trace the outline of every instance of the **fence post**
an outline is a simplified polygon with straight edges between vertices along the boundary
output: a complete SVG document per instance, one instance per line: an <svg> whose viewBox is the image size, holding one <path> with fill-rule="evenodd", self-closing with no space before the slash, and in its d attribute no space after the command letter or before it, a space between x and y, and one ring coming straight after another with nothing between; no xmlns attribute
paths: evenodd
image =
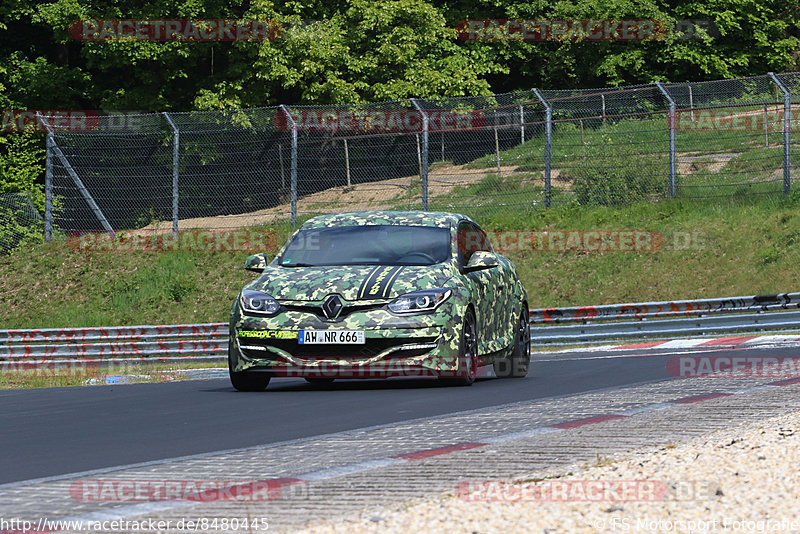
<svg viewBox="0 0 800 534"><path fill-rule="evenodd" d="M670 197L676 198L676 104L669 93L659 81L654 83L669 103L668 125L669 131L669 183Z"/></svg>
<svg viewBox="0 0 800 534"><path fill-rule="evenodd" d="M765 143L765 147L769 148L769 128L768 115L767 106L768 105L764 104L764 123Z"/></svg>
<svg viewBox="0 0 800 534"><path fill-rule="evenodd" d="M290 174L291 216L291 224L293 230L297 225L297 182L298 160L298 133L297 124L288 109L285 105L281 105L280 107L291 122L292 139L291 144L292 149L291 153Z"/></svg>
<svg viewBox="0 0 800 534"><path fill-rule="evenodd" d="M172 219L173 237L176 241L178 237L179 202L178 199L179 173L179 158L180 136L178 128L167 112L162 112L173 131L173 170L172 193Z"/></svg>
<svg viewBox="0 0 800 534"><path fill-rule="evenodd" d="M282 145L278 143L279 162L280 166L281 178L281 188L285 190L285 179L284 162L283 158Z"/></svg>
<svg viewBox="0 0 800 534"><path fill-rule="evenodd" d="M52 208L53 200L53 169L52 156L54 141L52 132L48 132L46 138L46 163L45 186L45 230L44 239L46 243L52 240L53 226L53 212Z"/></svg>
<svg viewBox="0 0 800 534"><path fill-rule="evenodd" d="M418 103L416 99L413 98L409 100L415 108L421 113L422 117L423 132L422 133L421 161L422 203L422 210L425 211L428 209L428 146L429 139L428 137L429 129L429 120L427 114Z"/></svg>
<svg viewBox="0 0 800 534"><path fill-rule="evenodd" d="M525 131L524 114L523 105L519 105L520 115L520 126L521 140L521 144L525 144Z"/></svg>
<svg viewBox="0 0 800 534"><path fill-rule="evenodd" d="M343 141L344 146L344 150L346 169L346 175L347 187L351 186L350 162L349 156L348 141L345 137Z"/></svg>
<svg viewBox="0 0 800 534"><path fill-rule="evenodd" d="M545 108L546 112L545 135L545 160L544 179L545 185L544 189L545 203L545 208L549 208L551 199L551 154L552 120L552 108L549 102L543 96L538 89L534 88L533 91L539 101Z"/></svg>
<svg viewBox="0 0 800 534"><path fill-rule="evenodd" d="M501 176L501 172L500 155L499 143L498 128L495 126L494 131L495 149L496 165L497 173L498 177Z"/></svg>
<svg viewBox="0 0 800 534"><path fill-rule="evenodd" d="M605 94L600 94L601 98L602 118L602 124L605 125L606 121L606 111Z"/></svg>
<svg viewBox="0 0 800 534"><path fill-rule="evenodd" d="M89 207L97 218L105 230L114 238L116 234L100 208L71 165L52 137L51 153L60 160ZM36 115L51 137L53 133L52 128L38 112Z"/></svg>
<svg viewBox="0 0 800 534"><path fill-rule="evenodd" d="M791 121L791 93L777 76L772 72L768 72L769 75L779 89L780 88L784 95L784 145L783 168L783 194L788 195L790 191L790 173L791 167L790 163Z"/></svg>

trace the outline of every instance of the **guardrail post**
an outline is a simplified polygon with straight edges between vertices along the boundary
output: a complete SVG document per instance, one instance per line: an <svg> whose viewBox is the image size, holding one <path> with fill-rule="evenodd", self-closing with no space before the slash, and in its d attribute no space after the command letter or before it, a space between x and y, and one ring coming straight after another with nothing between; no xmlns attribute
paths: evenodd
<svg viewBox="0 0 800 534"><path fill-rule="evenodd" d="M784 144L783 167L783 194L788 195L790 191L790 176L791 166L790 162L791 122L791 93L777 76L772 72L768 72L770 77L776 85L784 93Z"/></svg>
<svg viewBox="0 0 800 534"><path fill-rule="evenodd" d="M545 134L545 153L544 186L545 208L549 208L551 201L551 152L552 130L552 107L548 101L543 96L538 89L534 88L533 91L540 103L544 106L546 111Z"/></svg>
<svg viewBox="0 0 800 534"><path fill-rule="evenodd" d="M672 198L676 198L676 104L669 93L659 81L654 83L669 103L668 125L669 129L669 191Z"/></svg>
<svg viewBox="0 0 800 534"><path fill-rule="evenodd" d="M65 168L75 184L77 188L105 230L114 238L115 233L102 211L95 201L66 157L54 141L54 137L51 138L53 142L51 146L52 154L57 157ZM36 115L50 136L54 136L52 128L38 112Z"/></svg>
<svg viewBox="0 0 800 534"><path fill-rule="evenodd" d="M297 124L288 109L285 105L280 105L281 108L291 122L292 139L291 144L292 148L290 170L291 212L291 224L293 230L297 225L297 205L298 189L297 185L298 161L298 129Z"/></svg>
<svg viewBox="0 0 800 534"><path fill-rule="evenodd" d="M179 158L180 136L178 127L167 113L163 111L163 114L173 131L173 170L172 193L172 215L173 237L176 241L178 238L178 231L179 209L178 196L179 174Z"/></svg>
<svg viewBox="0 0 800 534"><path fill-rule="evenodd" d="M52 132L48 132L46 138L46 163L45 186L45 226L44 241L48 242L52 240L53 226L53 170L52 156L54 141Z"/></svg>
<svg viewBox="0 0 800 534"><path fill-rule="evenodd" d="M419 104L415 98L409 100L415 108L422 114L422 124L423 128L422 135L421 160L421 174L422 202L422 210L425 211L428 209L428 166L429 120L428 115L424 109Z"/></svg>

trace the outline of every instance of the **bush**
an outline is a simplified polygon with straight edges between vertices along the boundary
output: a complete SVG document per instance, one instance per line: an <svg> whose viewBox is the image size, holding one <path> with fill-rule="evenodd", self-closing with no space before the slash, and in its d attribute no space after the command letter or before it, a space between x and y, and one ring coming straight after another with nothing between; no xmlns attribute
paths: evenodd
<svg viewBox="0 0 800 534"><path fill-rule="evenodd" d="M580 205L614 205L625 204L643 200L652 200L666 196L668 192L668 176L650 176L631 166L617 168L597 169L586 169L578 172L572 188Z"/></svg>
<svg viewBox="0 0 800 534"><path fill-rule="evenodd" d="M13 193L0 196L0 254L9 254L18 248L43 242L44 221L33 205L28 195Z"/></svg>

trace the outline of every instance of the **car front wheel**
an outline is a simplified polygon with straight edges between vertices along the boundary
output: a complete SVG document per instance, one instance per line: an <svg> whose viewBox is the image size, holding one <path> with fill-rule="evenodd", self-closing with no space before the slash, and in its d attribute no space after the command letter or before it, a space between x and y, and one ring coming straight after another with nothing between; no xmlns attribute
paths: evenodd
<svg viewBox="0 0 800 534"><path fill-rule="evenodd" d="M258 391L264 391L267 387L270 381L270 376L261 373L253 372L234 372L232 360L229 352L228 360L229 374L231 382L234 388L239 391L245 391L249 392Z"/></svg>
<svg viewBox="0 0 800 534"><path fill-rule="evenodd" d="M477 333L475 316L472 310L467 310L464 319L459 346L458 364L456 373L456 377L440 377L441 383L448 386L469 386L473 384L477 376Z"/></svg>

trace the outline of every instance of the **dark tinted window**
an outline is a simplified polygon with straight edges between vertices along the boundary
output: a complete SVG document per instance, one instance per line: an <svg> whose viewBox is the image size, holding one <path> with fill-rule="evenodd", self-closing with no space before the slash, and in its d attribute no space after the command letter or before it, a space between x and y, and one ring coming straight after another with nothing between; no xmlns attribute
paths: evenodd
<svg viewBox="0 0 800 534"><path fill-rule="evenodd" d="M413 226L373 225L375 226L355 226L311 229L301 231L294 237L278 260L279 264L288 267L299 266L354 265L430 265L448 260L450 253L450 229L444 228Z"/></svg>
<svg viewBox="0 0 800 534"><path fill-rule="evenodd" d="M477 226L468 222L463 222L459 224L457 237L459 262L464 265L468 262L472 254L476 251L491 251L492 249L487 236L485 232Z"/></svg>

